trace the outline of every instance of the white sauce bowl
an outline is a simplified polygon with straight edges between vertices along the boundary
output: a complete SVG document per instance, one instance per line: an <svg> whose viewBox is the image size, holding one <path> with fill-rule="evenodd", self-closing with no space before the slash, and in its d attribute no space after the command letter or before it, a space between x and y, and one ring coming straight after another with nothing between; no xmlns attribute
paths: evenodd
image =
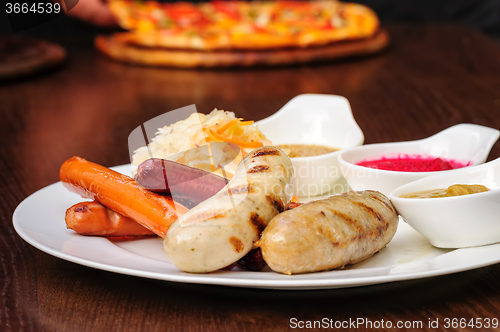
<svg viewBox="0 0 500 332"><path fill-rule="evenodd" d="M361 145L364 140L363 134L353 117L349 102L344 97L331 95L311 94L303 94L292 99L275 114L256 123L261 132L275 145L290 144L306 144L321 145L341 150L323 155L311 157L292 158L292 162L295 172L294 179L294 195L299 197L319 195L327 192L338 191L347 191L347 187L335 191L335 186L342 175L338 163L338 156L342 149L350 148Z"/></svg>
<svg viewBox="0 0 500 332"><path fill-rule="evenodd" d="M432 245L443 248L456 248L485 245L500 242L500 158L482 165L465 168L450 172L429 177L401 186L390 193L390 198L399 213L409 225L424 236L428 238ZM491 191L461 196L437 198L400 198L401 195L418 191L445 188L455 184L479 184L488 187Z"/></svg>

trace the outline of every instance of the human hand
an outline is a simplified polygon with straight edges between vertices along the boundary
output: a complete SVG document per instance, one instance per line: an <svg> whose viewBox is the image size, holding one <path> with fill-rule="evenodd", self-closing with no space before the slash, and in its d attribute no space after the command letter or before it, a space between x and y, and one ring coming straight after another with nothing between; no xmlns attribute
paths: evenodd
<svg viewBox="0 0 500 332"><path fill-rule="evenodd" d="M102 0L79 0L77 5L68 12L68 15L75 17L79 19L90 23L96 25L104 27L117 27L117 23L108 7L106 5Z"/></svg>

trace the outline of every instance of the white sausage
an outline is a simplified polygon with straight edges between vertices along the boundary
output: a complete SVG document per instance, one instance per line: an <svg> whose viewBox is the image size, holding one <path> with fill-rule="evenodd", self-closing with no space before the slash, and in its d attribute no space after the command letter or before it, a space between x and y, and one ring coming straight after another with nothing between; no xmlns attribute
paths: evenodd
<svg viewBox="0 0 500 332"><path fill-rule="evenodd" d="M164 250L175 265L180 269L187 272L204 273L213 271L226 267L239 260L253 248L253 243L258 240L262 231L272 218L287 208L292 196L293 191L291 179L293 174L293 168L289 157L276 147L262 147L251 152L239 165L236 173L227 186L214 196L196 206L181 217L170 226L164 241Z"/></svg>
<svg viewBox="0 0 500 332"><path fill-rule="evenodd" d="M285 212L273 218L263 233L261 239L257 244L261 248L263 257L266 262L274 271L286 274L295 274L328 270L359 262L368 258L385 247L393 237L397 229L398 221L398 216L395 209L388 198L376 191L366 191L344 193L306 204Z"/></svg>

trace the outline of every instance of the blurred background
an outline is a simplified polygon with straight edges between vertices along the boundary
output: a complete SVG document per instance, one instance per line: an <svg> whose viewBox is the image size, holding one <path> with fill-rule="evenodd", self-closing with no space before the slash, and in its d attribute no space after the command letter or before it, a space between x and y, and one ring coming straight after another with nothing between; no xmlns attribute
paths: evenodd
<svg viewBox="0 0 500 332"><path fill-rule="evenodd" d="M351 2L364 4L372 8L378 15L382 23L405 22L439 22L460 21L481 31L485 34L500 40L500 1L496 0L380 0L356 0ZM23 34L42 34L48 31L57 31L62 34L70 34L78 31L99 30L104 25L109 25L106 18L99 17L103 12L99 9L95 9L95 14L91 14L92 10L86 8L91 7L96 7L96 3L102 0L79 0L77 6L66 15L44 24L24 31ZM8 21L0 20L0 31L4 31ZM83 20L75 20L72 16L78 16ZM101 25L99 29L94 23Z"/></svg>

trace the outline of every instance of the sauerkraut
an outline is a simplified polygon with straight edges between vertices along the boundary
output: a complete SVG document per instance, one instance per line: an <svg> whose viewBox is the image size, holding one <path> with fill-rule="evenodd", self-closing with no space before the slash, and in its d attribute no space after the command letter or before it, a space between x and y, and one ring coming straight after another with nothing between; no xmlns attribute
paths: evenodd
<svg viewBox="0 0 500 332"><path fill-rule="evenodd" d="M271 144L252 121L243 121L232 112L214 109L210 114L193 113L186 119L158 129L156 135L148 146L143 146L134 152L132 163L134 174L139 163L151 158L159 158L176 161L190 166L213 172L217 170L217 165L224 165L224 176L231 177L242 157L255 148ZM227 157L227 149L219 149L222 145L209 145L213 148L207 148L207 144L212 142L226 142L238 145L241 149L240 157L228 162Z"/></svg>

